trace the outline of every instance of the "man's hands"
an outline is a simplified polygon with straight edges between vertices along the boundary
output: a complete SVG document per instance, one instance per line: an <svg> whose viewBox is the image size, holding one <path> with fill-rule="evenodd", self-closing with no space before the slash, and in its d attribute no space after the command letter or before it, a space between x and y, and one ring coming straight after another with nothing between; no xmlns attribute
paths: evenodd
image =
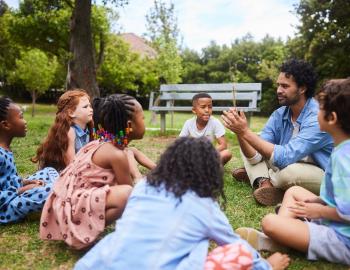
<svg viewBox="0 0 350 270"><path fill-rule="evenodd" d="M223 113L221 117L223 121L224 126L232 131L238 135L242 135L243 134L247 131L249 130L247 120L243 111L238 111L237 108L231 108L227 111L223 111Z"/></svg>

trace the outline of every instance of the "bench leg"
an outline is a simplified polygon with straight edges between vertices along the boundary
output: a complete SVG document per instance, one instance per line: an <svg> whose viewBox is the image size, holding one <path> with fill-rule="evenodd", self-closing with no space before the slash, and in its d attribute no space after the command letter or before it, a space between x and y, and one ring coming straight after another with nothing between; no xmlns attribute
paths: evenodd
<svg viewBox="0 0 350 270"><path fill-rule="evenodd" d="M160 129L161 133L165 133L166 127L166 115L165 113L161 113L160 115L161 119L160 124Z"/></svg>
<svg viewBox="0 0 350 270"><path fill-rule="evenodd" d="M248 125L248 127L250 127L251 121L252 112L247 112L244 114L246 114Z"/></svg>

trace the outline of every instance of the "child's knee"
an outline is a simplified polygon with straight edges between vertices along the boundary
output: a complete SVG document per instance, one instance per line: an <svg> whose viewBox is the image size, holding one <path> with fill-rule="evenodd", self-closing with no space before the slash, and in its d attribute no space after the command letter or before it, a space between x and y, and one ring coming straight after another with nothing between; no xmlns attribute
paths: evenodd
<svg viewBox="0 0 350 270"><path fill-rule="evenodd" d="M276 221L278 218L279 217L275 214L266 214L268 215L264 216L261 223L263 232L267 235L271 235L275 230L276 225Z"/></svg>
<svg viewBox="0 0 350 270"><path fill-rule="evenodd" d="M226 164L230 159L231 161L232 155L232 153L227 149L220 151L220 156L223 163Z"/></svg>
<svg viewBox="0 0 350 270"><path fill-rule="evenodd" d="M286 191L284 196L289 197L287 198L292 197L294 198L296 194L299 194L301 190L302 191L305 190L305 189L299 186L293 186L289 188Z"/></svg>

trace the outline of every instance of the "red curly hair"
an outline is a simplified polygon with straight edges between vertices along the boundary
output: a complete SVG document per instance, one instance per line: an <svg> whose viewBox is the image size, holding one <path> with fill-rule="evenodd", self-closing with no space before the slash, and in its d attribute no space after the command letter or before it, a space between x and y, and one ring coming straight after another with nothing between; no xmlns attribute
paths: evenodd
<svg viewBox="0 0 350 270"><path fill-rule="evenodd" d="M68 148L68 132L73 123L72 118L70 114L75 111L79 102L81 97L89 97L85 90L79 89L73 89L75 90L70 90L61 95L57 103L57 110L54 123L51 127L46 138L38 148L36 156L32 158L32 162L39 163L39 168L52 167L59 171L63 170L68 165L66 159L66 152ZM87 124L90 134L90 140L92 140L92 134L93 123L92 121Z"/></svg>

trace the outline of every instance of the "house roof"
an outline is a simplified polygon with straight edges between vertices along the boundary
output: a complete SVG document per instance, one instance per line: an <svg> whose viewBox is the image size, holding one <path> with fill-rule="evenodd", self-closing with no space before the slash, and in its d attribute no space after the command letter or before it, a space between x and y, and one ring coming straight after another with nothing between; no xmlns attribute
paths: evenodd
<svg viewBox="0 0 350 270"><path fill-rule="evenodd" d="M157 57L157 53L153 48L148 45L146 40L144 38L140 37L133 33L125 33L120 35L126 43L127 42L130 46L131 51L138 53L143 57L148 57L153 59Z"/></svg>

